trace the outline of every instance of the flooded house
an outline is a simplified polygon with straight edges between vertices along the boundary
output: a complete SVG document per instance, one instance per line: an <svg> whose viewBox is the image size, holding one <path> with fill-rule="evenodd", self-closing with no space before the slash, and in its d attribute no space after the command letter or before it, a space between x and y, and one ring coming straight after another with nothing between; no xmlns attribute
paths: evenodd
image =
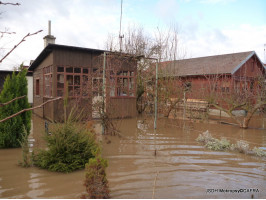
<svg viewBox="0 0 266 200"><path fill-rule="evenodd" d="M202 102L211 92L213 96L218 95L218 94L223 97L229 96L233 93L240 93L243 91L255 92L259 88L258 84L258 80L262 78L265 82L266 72L264 65L257 55L255 51L250 51L246 52L228 54L211 56L163 62L160 66L159 76L166 78L167 77L174 77L175 80L180 89L182 95L186 89L187 90L185 96L188 102ZM227 104L223 99L218 99L218 104Z"/></svg>
<svg viewBox="0 0 266 200"><path fill-rule="evenodd" d="M64 98L68 97L67 113L70 113L72 107L76 107L77 110L86 114L86 118L90 119L99 117L99 109L103 109L115 118L124 117L132 117L136 116L136 80L137 58L133 56L96 49L78 47L55 44L55 38L49 34L44 39L45 47L36 59L34 60L29 69L33 72L33 105L37 106L47 101L59 97L63 97L60 100L49 102L42 107L34 110L36 114L52 121L62 121L64 116Z"/></svg>

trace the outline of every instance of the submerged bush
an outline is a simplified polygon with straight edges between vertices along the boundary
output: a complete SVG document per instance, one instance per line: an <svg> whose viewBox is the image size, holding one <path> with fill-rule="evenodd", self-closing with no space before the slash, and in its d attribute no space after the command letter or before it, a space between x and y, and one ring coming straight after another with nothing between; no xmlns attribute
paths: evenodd
<svg viewBox="0 0 266 200"><path fill-rule="evenodd" d="M217 139L215 139L212 141L208 141L205 145L208 149L218 151L224 151L230 149L230 143L227 139L223 138L221 140Z"/></svg>
<svg viewBox="0 0 266 200"><path fill-rule="evenodd" d="M206 131L201 134L199 134L198 138L195 140L197 141L205 144L209 142L214 142L215 140L209 132L208 130Z"/></svg>
<svg viewBox="0 0 266 200"><path fill-rule="evenodd" d="M86 172L84 185L86 188L87 194L82 196L83 198L96 199L105 199L110 198L110 193L108 185L108 181L106 177L106 173L105 170L108 165L106 160L104 159L98 154L95 158L91 158L87 164L86 165Z"/></svg>
<svg viewBox="0 0 266 200"><path fill-rule="evenodd" d="M218 151L225 151L227 150L236 151L240 153L243 153L257 156L262 157L266 157L266 152L263 150L259 148L255 147L251 150L249 148L249 144L245 141L241 140L236 142L238 143L234 144L230 144L230 141L226 140L228 139L223 138L220 140L212 137L208 130L201 134L200 133L196 141L204 144L207 149Z"/></svg>
<svg viewBox="0 0 266 200"><path fill-rule="evenodd" d="M236 144L232 144L231 149L235 151L239 151L238 152L247 154L249 150L249 145L246 141L240 140L239 142L238 140Z"/></svg>
<svg viewBox="0 0 266 200"><path fill-rule="evenodd" d="M263 150L256 147L254 147L252 151L256 156L262 157L266 157L266 152Z"/></svg>
<svg viewBox="0 0 266 200"><path fill-rule="evenodd" d="M49 171L65 172L67 173L76 170L84 168L86 163L89 159L94 157L94 152L96 152L99 147L95 140L95 136L84 127L79 124L72 122L67 122L63 124L55 124L51 131L51 135L46 135L45 140L47 143L48 150L40 150L36 152L33 156L33 161L35 165L41 168L51 170Z"/></svg>

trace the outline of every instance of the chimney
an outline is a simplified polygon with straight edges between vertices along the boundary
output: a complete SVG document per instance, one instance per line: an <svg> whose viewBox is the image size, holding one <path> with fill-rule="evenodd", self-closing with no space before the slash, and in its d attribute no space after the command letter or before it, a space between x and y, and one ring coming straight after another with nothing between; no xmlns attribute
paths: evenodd
<svg viewBox="0 0 266 200"><path fill-rule="evenodd" d="M51 22L49 19L48 24L48 35L47 35L43 38L44 40L44 48L49 44L55 44L55 40L56 38L52 35L51 34Z"/></svg>

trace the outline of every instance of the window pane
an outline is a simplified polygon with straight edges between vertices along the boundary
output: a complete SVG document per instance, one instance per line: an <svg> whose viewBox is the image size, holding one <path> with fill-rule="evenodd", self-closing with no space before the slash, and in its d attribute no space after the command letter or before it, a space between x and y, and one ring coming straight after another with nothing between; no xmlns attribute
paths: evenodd
<svg viewBox="0 0 266 200"><path fill-rule="evenodd" d="M133 91L130 91L129 94L129 96L134 97L134 95Z"/></svg>
<svg viewBox="0 0 266 200"><path fill-rule="evenodd" d="M68 89L68 94L69 96L73 96L73 86L69 86Z"/></svg>
<svg viewBox="0 0 266 200"><path fill-rule="evenodd" d="M57 96L63 96L63 90L57 90Z"/></svg>
<svg viewBox="0 0 266 200"><path fill-rule="evenodd" d="M123 87L125 87L126 88L128 84L128 78L123 78Z"/></svg>
<svg viewBox="0 0 266 200"><path fill-rule="evenodd" d="M80 85L80 76L74 76L74 85Z"/></svg>
<svg viewBox="0 0 266 200"><path fill-rule="evenodd" d="M39 79L36 79L36 95L39 95Z"/></svg>
<svg viewBox="0 0 266 200"><path fill-rule="evenodd" d="M64 67L57 67L57 72L64 72Z"/></svg>
<svg viewBox="0 0 266 200"><path fill-rule="evenodd" d="M64 88L64 83L57 82L57 88L62 89Z"/></svg>
<svg viewBox="0 0 266 200"><path fill-rule="evenodd" d="M81 68L74 68L74 73L81 73Z"/></svg>
<svg viewBox="0 0 266 200"><path fill-rule="evenodd" d="M134 76L134 72L130 72L130 76Z"/></svg>
<svg viewBox="0 0 266 200"><path fill-rule="evenodd" d="M75 86L74 89L74 96L79 96L80 94L80 86Z"/></svg>
<svg viewBox="0 0 266 200"><path fill-rule="evenodd" d="M122 96L121 89L120 87L117 87L117 96Z"/></svg>
<svg viewBox="0 0 266 200"><path fill-rule="evenodd" d="M64 74L57 74L57 82L64 83Z"/></svg>
<svg viewBox="0 0 266 200"><path fill-rule="evenodd" d="M73 67L67 67L66 70L67 73L73 73Z"/></svg>
<svg viewBox="0 0 266 200"><path fill-rule="evenodd" d="M129 80L129 89L132 89L134 85L134 80L135 79L131 78Z"/></svg>
<svg viewBox="0 0 266 200"><path fill-rule="evenodd" d="M68 85L73 85L73 75L67 75L67 79Z"/></svg>
<svg viewBox="0 0 266 200"><path fill-rule="evenodd" d="M84 68L83 71L83 73L88 74L88 69Z"/></svg>
<svg viewBox="0 0 266 200"><path fill-rule="evenodd" d="M110 96L113 97L115 96L115 87L111 87L110 90Z"/></svg>
<svg viewBox="0 0 266 200"><path fill-rule="evenodd" d="M45 87L45 96L50 96L50 86L49 85Z"/></svg>
<svg viewBox="0 0 266 200"><path fill-rule="evenodd" d="M123 76L127 76L128 74L128 72L127 71L123 71Z"/></svg>

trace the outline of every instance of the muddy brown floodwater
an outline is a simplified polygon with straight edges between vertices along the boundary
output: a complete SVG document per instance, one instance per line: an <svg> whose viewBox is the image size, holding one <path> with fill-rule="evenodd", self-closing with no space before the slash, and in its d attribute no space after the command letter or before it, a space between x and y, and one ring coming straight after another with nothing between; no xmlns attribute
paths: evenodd
<svg viewBox="0 0 266 200"><path fill-rule="evenodd" d="M119 125L121 132L121 137L115 136L109 136L102 141L103 147L103 155L109 162L107 172L112 198L235 198L257 198L266 198L266 174L265 159L233 152L217 152L207 150L195 141L199 134L207 130L216 138L225 137L234 143L238 140L244 140L249 142L251 148L256 147L266 147L266 130L251 129L243 130L233 126L218 124L192 123L182 124L179 120L159 119L157 131L153 131L153 123L151 119L136 118L123 120ZM0 198L79 198L85 189L83 185L84 177L84 170L68 174L50 172L33 167L25 169L18 166L18 162L21 158L21 149L1 149L0 154ZM35 140L34 146L42 146L41 135L44 131L44 121L33 115L33 131L31 135Z"/></svg>

